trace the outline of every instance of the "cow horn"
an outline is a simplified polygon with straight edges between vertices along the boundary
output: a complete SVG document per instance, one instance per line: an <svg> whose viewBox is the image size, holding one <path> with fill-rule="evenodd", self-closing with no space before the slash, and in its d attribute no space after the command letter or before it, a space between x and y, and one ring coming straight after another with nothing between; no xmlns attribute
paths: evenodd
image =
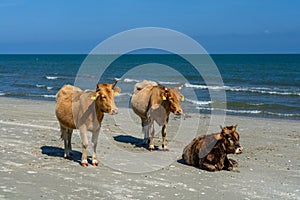
<svg viewBox="0 0 300 200"><path fill-rule="evenodd" d="M118 82L117 79L113 85L112 84L112 88L113 90L115 86Z"/></svg>

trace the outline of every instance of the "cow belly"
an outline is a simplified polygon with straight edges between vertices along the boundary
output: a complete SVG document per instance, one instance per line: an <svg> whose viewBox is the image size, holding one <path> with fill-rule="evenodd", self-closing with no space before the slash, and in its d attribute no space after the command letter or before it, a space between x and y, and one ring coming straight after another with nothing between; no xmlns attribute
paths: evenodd
<svg viewBox="0 0 300 200"><path fill-rule="evenodd" d="M147 116L150 116L151 121L156 121L156 123L160 126L164 125L164 122L165 124L167 118L167 114L165 108L163 106L159 105L156 109L150 108L148 113L150 114Z"/></svg>
<svg viewBox="0 0 300 200"><path fill-rule="evenodd" d="M56 106L56 116L62 126L72 129L76 129L76 127L75 123L76 119L73 118L73 112L77 113L79 103L78 98L82 92L83 91L78 88L74 87L70 85L66 85L57 93Z"/></svg>
<svg viewBox="0 0 300 200"><path fill-rule="evenodd" d="M145 96L138 94L134 94L132 97L131 102L133 111L139 116L143 118L146 118L147 116L147 112L149 101L149 96L143 95Z"/></svg>

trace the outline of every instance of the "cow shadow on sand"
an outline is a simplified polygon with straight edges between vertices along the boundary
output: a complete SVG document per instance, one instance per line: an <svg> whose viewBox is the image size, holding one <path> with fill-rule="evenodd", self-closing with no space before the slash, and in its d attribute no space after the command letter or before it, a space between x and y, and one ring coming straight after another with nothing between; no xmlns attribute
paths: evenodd
<svg viewBox="0 0 300 200"><path fill-rule="evenodd" d="M42 154L52 157L57 157L64 158L64 149L58 147L48 146L42 146L41 148ZM78 151L74 150L72 150L72 156L69 158L67 159L73 161L79 164L81 164L81 159L82 153Z"/></svg>
<svg viewBox="0 0 300 200"><path fill-rule="evenodd" d="M149 149L149 144L147 144L143 143L144 140L143 139L134 137L130 135L117 135L119 136L114 136L114 140L118 142L130 144L134 146L134 148L143 148L147 150ZM155 150L159 150L158 146L155 146Z"/></svg>

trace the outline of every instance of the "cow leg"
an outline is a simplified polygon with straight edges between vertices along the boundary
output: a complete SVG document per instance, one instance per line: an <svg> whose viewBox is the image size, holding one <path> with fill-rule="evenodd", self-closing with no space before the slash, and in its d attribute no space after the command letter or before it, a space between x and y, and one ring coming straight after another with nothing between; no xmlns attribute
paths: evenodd
<svg viewBox="0 0 300 200"><path fill-rule="evenodd" d="M154 143L154 121L151 120L150 124L149 125L150 138L149 149L150 151L154 151L155 150Z"/></svg>
<svg viewBox="0 0 300 200"><path fill-rule="evenodd" d="M88 166L87 155L88 140L87 135L87 130L85 126L81 126L83 127L80 127L80 135L82 142L83 151L82 154L81 165L84 166Z"/></svg>
<svg viewBox="0 0 300 200"><path fill-rule="evenodd" d="M62 139L64 140L64 158L66 158L66 159L70 157L69 151L68 138L68 129L61 125L60 124L61 138Z"/></svg>
<svg viewBox="0 0 300 200"><path fill-rule="evenodd" d="M228 159L228 157L226 157L224 161L224 165L223 169L226 170L230 171L233 170L233 164L231 162L232 159ZM235 163L237 164L236 160Z"/></svg>
<svg viewBox="0 0 300 200"><path fill-rule="evenodd" d="M162 147L164 151L169 151L168 147L167 149L166 138L166 129L168 124L169 118L170 117L167 117L165 122L164 123L164 124L162 128L162 134L163 142Z"/></svg>
<svg viewBox="0 0 300 200"><path fill-rule="evenodd" d="M141 118L142 122L142 132L144 133L144 137L143 144L149 144L149 119L145 119Z"/></svg>
<svg viewBox="0 0 300 200"><path fill-rule="evenodd" d="M200 158L199 164L199 168L209 171L215 172L214 171L218 170L216 166L217 165L214 165L210 163L204 161L203 163Z"/></svg>
<svg viewBox="0 0 300 200"><path fill-rule="evenodd" d="M238 162L236 160L229 158L229 160L233 167L237 167L238 166Z"/></svg>
<svg viewBox="0 0 300 200"><path fill-rule="evenodd" d="M97 143L98 141L99 132L100 130L98 129L94 131L93 130L92 137L92 146L93 150L92 163L93 166L98 166L98 162L96 154Z"/></svg>
<svg viewBox="0 0 300 200"><path fill-rule="evenodd" d="M67 141L68 152L68 156L71 157L72 157L72 148L71 141L73 130L74 129L67 129L67 139L68 143Z"/></svg>

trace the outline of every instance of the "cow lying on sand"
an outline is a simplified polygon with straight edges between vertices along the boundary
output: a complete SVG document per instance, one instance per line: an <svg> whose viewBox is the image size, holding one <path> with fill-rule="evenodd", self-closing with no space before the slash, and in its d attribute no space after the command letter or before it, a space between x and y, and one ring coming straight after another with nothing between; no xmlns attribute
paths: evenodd
<svg viewBox="0 0 300 200"><path fill-rule="evenodd" d="M227 157L227 154L238 154L242 153L243 149L239 143L239 135L236 131L236 126L229 126L225 127L220 129L222 129L221 133L212 134L206 135L202 135L196 138L188 145L184 149L182 157L185 163L189 165L197 166L202 169L210 171L215 171L226 170L231 171L235 165L236 167L238 163L234 160Z"/></svg>
<svg viewBox="0 0 300 200"><path fill-rule="evenodd" d="M92 132L92 146L93 148L92 165L97 167L98 163L96 156L96 152L97 142L102 120L104 116L104 113L117 114L118 110L115 105L114 98L114 94L120 92L120 88L114 88L116 83L114 84L98 84L96 90L97 91L83 91L79 88L69 85L64 85L59 91L56 96L56 115L58 120L60 124L61 133L61 137L64 141L64 157L67 158L71 156L71 140L73 129L79 129L83 147L83 150L81 162L82 166L88 166L87 155L86 150L88 146L87 131Z"/></svg>
<svg viewBox="0 0 300 200"><path fill-rule="evenodd" d="M134 89L134 93L131 100L132 108L135 113L141 118L142 124L142 128L144 135L144 143L148 143L150 133L150 137L149 150L151 151L155 150L153 136L154 138L154 120L162 127L162 134L163 142L162 146L163 150L167 151L168 149L166 143L166 129L168 124L169 116L171 112L177 115L182 115L182 110L180 106L180 99L184 100L183 99L183 95L180 93L178 88L168 88L164 86L160 86L153 82L145 80L136 84Z"/></svg>

